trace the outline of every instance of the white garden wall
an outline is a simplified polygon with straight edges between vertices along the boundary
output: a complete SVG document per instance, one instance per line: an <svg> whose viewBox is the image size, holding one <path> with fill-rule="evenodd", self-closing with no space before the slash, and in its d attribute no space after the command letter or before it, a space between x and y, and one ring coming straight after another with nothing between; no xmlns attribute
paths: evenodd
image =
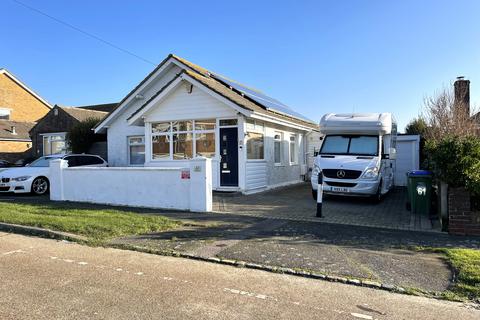
<svg viewBox="0 0 480 320"><path fill-rule="evenodd" d="M212 180L211 159L197 158L189 161L188 167L174 167L170 168L158 167L82 167L68 168L66 160L55 160L50 162L50 199L56 201L69 201L88 202L101 204L130 206L154 208L163 208L204 212L212 211Z"/></svg>

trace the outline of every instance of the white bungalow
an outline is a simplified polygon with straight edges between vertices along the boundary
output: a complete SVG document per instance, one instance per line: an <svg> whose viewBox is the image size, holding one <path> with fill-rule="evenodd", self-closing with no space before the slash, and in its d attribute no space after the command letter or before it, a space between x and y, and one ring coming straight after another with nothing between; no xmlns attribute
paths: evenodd
<svg viewBox="0 0 480 320"><path fill-rule="evenodd" d="M221 191L239 191L245 193L257 192L271 188L297 183L303 180L307 172L307 134L313 131L318 131L318 125L295 112L276 100L266 96L262 93L216 74L171 54L150 73L139 85L130 92L106 118L94 128L96 133L107 132L109 166L188 166L185 161L196 156L212 157L213 179L213 189Z"/></svg>

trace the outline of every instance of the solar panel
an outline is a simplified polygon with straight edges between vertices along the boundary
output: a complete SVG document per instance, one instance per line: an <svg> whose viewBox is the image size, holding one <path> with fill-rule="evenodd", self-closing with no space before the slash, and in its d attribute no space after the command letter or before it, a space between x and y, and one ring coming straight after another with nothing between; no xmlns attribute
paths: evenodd
<svg viewBox="0 0 480 320"><path fill-rule="evenodd" d="M220 75L212 73L211 76L223 82L229 86L239 91L253 100L264 106L269 110L275 111L281 113L304 120L305 121L314 122L297 112L293 110L284 104L277 100L268 96L257 90L249 88L243 85L233 81Z"/></svg>

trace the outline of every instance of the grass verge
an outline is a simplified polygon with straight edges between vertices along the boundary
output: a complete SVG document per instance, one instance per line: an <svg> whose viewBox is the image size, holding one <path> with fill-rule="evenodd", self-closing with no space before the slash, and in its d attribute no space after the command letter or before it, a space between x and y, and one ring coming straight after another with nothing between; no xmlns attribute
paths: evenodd
<svg viewBox="0 0 480 320"><path fill-rule="evenodd" d="M168 218L156 215L139 214L126 208L113 209L105 206L101 206L67 203L37 204L15 203L10 203L0 202L0 222L45 228L57 231L62 231L87 237L89 243L94 244L102 244L110 239L123 236L141 234L172 229L180 225L181 223Z"/></svg>
<svg viewBox="0 0 480 320"><path fill-rule="evenodd" d="M466 299L480 302L480 250L475 249L457 248L437 248L415 247L414 250L419 251L425 251L441 253L445 255L447 261L453 269L455 277L454 280L454 286L449 290L442 293L442 295L445 299L452 300L462 301Z"/></svg>
<svg viewBox="0 0 480 320"><path fill-rule="evenodd" d="M454 269L456 273L455 285L452 292L460 296L479 301L480 299L480 250L468 249L442 249L451 265Z"/></svg>

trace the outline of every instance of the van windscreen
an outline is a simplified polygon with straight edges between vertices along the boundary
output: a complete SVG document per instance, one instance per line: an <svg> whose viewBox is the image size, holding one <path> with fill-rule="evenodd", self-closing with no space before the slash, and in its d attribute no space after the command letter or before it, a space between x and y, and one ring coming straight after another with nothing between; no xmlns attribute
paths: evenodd
<svg viewBox="0 0 480 320"><path fill-rule="evenodd" d="M321 148L320 154L347 155L359 155L378 156L378 136L356 135L327 135L325 138Z"/></svg>

